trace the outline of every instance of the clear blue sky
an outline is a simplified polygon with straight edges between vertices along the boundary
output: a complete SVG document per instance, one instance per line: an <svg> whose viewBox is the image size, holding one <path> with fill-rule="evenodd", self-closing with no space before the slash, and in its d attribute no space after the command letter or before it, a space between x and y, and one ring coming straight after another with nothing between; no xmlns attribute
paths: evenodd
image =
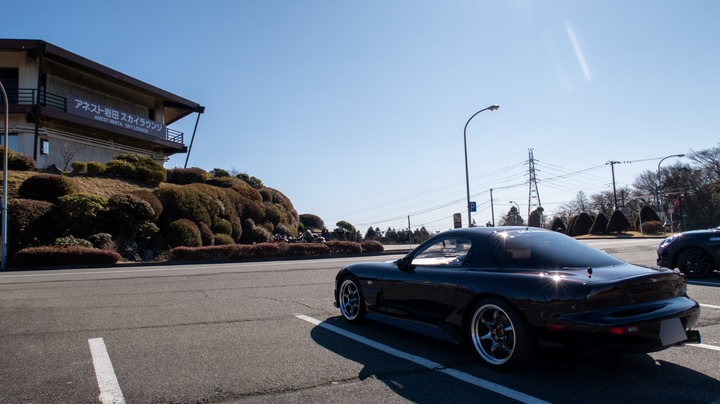
<svg viewBox="0 0 720 404"><path fill-rule="evenodd" d="M480 225L491 219L488 189L494 189L496 219L517 201L525 218L528 200L527 173L528 148L534 149L540 198L548 214L580 192L591 194L611 188L610 161L637 161L714 147L720 139L720 23L720 2L714 1L355 1L174 1L67 1L8 2L4 7L0 38L41 39L205 106L188 167L239 169L288 195L299 213L317 213L331 230L339 220L346 220L364 232L369 226L406 228L408 214L413 228L424 225L431 230L450 229L452 213L462 213L466 223L463 125L477 110L499 103L499 111L480 113L468 126L470 189L480 211L473 216ZM640 171L657 168L657 160L615 165L616 184L629 186ZM194 115L171 127L184 132L188 145L195 121ZM175 155L165 167L184 166L186 155ZM588 170L562 179L553 177Z"/></svg>

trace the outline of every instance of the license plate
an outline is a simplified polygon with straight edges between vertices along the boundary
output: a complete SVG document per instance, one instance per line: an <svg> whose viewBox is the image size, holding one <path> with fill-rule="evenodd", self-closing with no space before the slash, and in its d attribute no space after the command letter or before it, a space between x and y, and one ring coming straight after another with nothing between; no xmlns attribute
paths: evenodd
<svg viewBox="0 0 720 404"><path fill-rule="evenodd" d="M662 321L661 326L661 330L660 334L661 342L663 346L668 346L688 339L684 328L679 318L674 318L672 319Z"/></svg>

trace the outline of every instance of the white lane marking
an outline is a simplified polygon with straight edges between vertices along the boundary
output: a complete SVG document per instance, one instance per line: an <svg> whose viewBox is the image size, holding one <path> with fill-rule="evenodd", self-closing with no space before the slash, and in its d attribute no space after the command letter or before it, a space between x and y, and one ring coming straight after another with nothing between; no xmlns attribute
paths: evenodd
<svg viewBox="0 0 720 404"><path fill-rule="evenodd" d="M95 338L88 340L93 360L96 375L100 391L99 400L104 404L126 404L116 377L114 370L102 338Z"/></svg>
<svg viewBox="0 0 720 404"><path fill-rule="evenodd" d="M720 309L720 306L717 306L705 304L700 303L699 305L702 307L706 307L716 309Z"/></svg>
<svg viewBox="0 0 720 404"><path fill-rule="evenodd" d="M418 356L412 355L353 333L311 317L301 314L294 314L298 318L329 330L361 343L390 354L442 373L460 380L502 395L524 403L533 404L550 404L550 403L492 382L487 381L457 370L446 368L439 364Z"/></svg>
<svg viewBox="0 0 720 404"><path fill-rule="evenodd" d="M704 344L687 344L686 346L696 347L713 350L720 351L720 347L712 345Z"/></svg>

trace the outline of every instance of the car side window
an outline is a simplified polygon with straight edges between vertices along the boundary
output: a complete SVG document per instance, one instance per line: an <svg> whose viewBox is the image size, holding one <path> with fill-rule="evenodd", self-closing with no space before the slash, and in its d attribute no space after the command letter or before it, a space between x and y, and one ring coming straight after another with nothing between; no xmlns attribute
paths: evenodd
<svg viewBox="0 0 720 404"><path fill-rule="evenodd" d="M467 238L459 237L442 239L428 246L413 258L412 265L433 266L460 266L464 264L469 257L472 247L471 241Z"/></svg>

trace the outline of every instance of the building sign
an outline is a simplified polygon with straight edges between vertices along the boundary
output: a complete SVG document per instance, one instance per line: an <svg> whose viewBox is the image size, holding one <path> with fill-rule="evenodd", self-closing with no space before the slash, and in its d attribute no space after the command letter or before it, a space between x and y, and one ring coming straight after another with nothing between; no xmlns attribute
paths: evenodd
<svg viewBox="0 0 720 404"><path fill-rule="evenodd" d="M165 138L167 133L165 125L154 121L131 114L113 109L105 106L83 100L72 96L68 96L68 113L93 120L130 130L160 137Z"/></svg>

